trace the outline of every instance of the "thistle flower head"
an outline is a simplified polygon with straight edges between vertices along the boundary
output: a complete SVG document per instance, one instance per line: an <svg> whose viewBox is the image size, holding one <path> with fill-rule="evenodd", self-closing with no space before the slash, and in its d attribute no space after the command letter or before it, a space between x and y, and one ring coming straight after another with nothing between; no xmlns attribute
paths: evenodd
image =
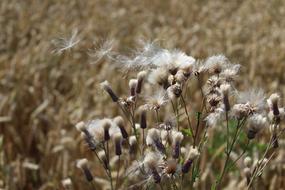
<svg viewBox="0 0 285 190"><path fill-rule="evenodd" d="M135 96L136 92L136 88L138 83L137 79L131 79L129 82L129 86L131 94L131 96Z"/></svg>
<svg viewBox="0 0 285 190"><path fill-rule="evenodd" d="M159 125L160 130L161 129L165 129L163 130L169 131L175 128L177 124L176 121L176 117L173 115L168 116L170 115L168 115L164 120L164 122Z"/></svg>
<svg viewBox="0 0 285 190"><path fill-rule="evenodd" d="M188 77L189 77L186 72L182 70L178 70L178 71L175 75L174 77L175 81L176 81L181 84L185 83L186 82Z"/></svg>
<svg viewBox="0 0 285 190"><path fill-rule="evenodd" d="M181 132L173 131L171 132L172 142L173 150L172 155L174 159L178 159L180 154L181 143L184 137L182 133Z"/></svg>
<svg viewBox="0 0 285 190"><path fill-rule="evenodd" d="M119 98L112 89L108 81L103 81L105 82L100 83L101 88L108 93L111 98L113 101L114 102L118 102Z"/></svg>
<svg viewBox="0 0 285 190"><path fill-rule="evenodd" d="M147 97L146 99L146 103L145 108L151 110L157 110L159 109L166 104L169 100L169 99L166 92L164 90L160 90L158 91L152 96Z"/></svg>
<svg viewBox="0 0 285 190"><path fill-rule="evenodd" d="M151 129L149 129L147 133L146 142L146 143L149 147L150 145L153 146L159 151L163 153L165 153L165 148L163 144L162 143L161 137L160 130L153 128Z"/></svg>
<svg viewBox="0 0 285 190"><path fill-rule="evenodd" d="M220 74L223 70L229 63L228 59L223 55L214 55L216 56L212 56L207 59L205 63L205 67L207 71L211 74Z"/></svg>
<svg viewBox="0 0 285 190"><path fill-rule="evenodd" d="M163 157L160 153L151 151L149 152L147 152L144 158L143 163L146 167L148 169L152 169L154 168L159 169L159 167L163 162Z"/></svg>
<svg viewBox="0 0 285 190"><path fill-rule="evenodd" d="M266 127L267 126L268 126L267 118L259 114L255 114L251 116L248 120L248 133L247 135L249 139L253 139L259 131Z"/></svg>
<svg viewBox="0 0 285 190"><path fill-rule="evenodd" d="M160 131L158 129L152 128L148 130L146 139L146 143L147 145L151 145L154 144L154 141L160 141Z"/></svg>
<svg viewBox="0 0 285 190"><path fill-rule="evenodd" d="M123 140L121 133L117 132L119 133L115 133L112 137L114 142L115 148L115 154L119 156L120 155L122 154L122 138Z"/></svg>
<svg viewBox="0 0 285 190"><path fill-rule="evenodd" d="M171 131L171 136L173 145L174 144L178 144L176 143L180 144L182 141L184 137L184 135L180 132L176 131L172 130L174 131Z"/></svg>
<svg viewBox="0 0 285 190"><path fill-rule="evenodd" d="M180 84L176 83L177 84L171 85L171 86L167 88L167 94L169 98L173 100L174 99L180 97L180 96L182 92L182 88Z"/></svg>
<svg viewBox="0 0 285 190"><path fill-rule="evenodd" d="M169 86L168 79L169 74L167 70L164 68L156 68L158 69L153 69L151 70L149 75L148 76L148 81L152 84L157 84L161 86L165 89Z"/></svg>
<svg viewBox="0 0 285 190"><path fill-rule="evenodd" d="M221 122L224 116L224 111L225 113L224 109L220 108L218 108L213 111L215 112L210 113L205 119L206 123L208 127L213 127L217 126L218 123Z"/></svg>
<svg viewBox="0 0 285 190"><path fill-rule="evenodd" d="M162 175L168 177L168 178L175 177L179 176L179 175L181 171L181 165L176 161L178 160L172 159L165 161L163 168Z"/></svg>
<svg viewBox="0 0 285 190"><path fill-rule="evenodd" d="M104 140L104 130L101 124L102 121L98 119L94 120L92 120L87 122L86 124L88 132L89 132L97 143L103 142Z"/></svg>
<svg viewBox="0 0 285 190"><path fill-rule="evenodd" d="M275 93L271 95L267 100L268 105L270 109L273 113L273 115L278 116L280 112L279 113L279 108L280 96L276 93Z"/></svg>
<svg viewBox="0 0 285 190"><path fill-rule="evenodd" d="M225 69L220 73L220 77L224 79L225 81L230 82L235 81L236 78L241 66L238 64L231 64L227 65Z"/></svg>
<svg viewBox="0 0 285 190"><path fill-rule="evenodd" d="M137 78L136 93L139 94L141 93L142 85L143 81L144 81L147 74L147 72L146 71L142 71L138 73Z"/></svg>
<svg viewBox="0 0 285 190"><path fill-rule="evenodd" d="M193 160L199 156L200 154L197 148L193 148L191 145L188 156L187 157L188 160Z"/></svg>
<svg viewBox="0 0 285 190"><path fill-rule="evenodd" d="M138 144L136 143L138 143L136 137L134 136L130 136L129 141L130 146L129 149L129 153L131 154L135 154L137 152L137 148Z"/></svg>
<svg viewBox="0 0 285 190"><path fill-rule="evenodd" d="M123 118L120 116L116 116L118 117L115 117L113 121L114 121L114 122L119 128L123 137L124 138L126 138L124 139L128 138L128 134L125 128L125 124Z"/></svg>
<svg viewBox="0 0 285 190"><path fill-rule="evenodd" d="M235 104L232 109L232 113L233 117L238 118L236 119L240 120L248 116L250 113L251 112L249 104Z"/></svg>
<svg viewBox="0 0 285 190"><path fill-rule="evenodd" d="M262 112L265 106L265 96L263 90L259 89L252 89L254 90L245 91L247 92L242 92L238 94L238 103L245 104L248 106L248 110L250 114L254 113L258 113Z"/></svg>
<svg viewBox="0 0 285 190"><path fill-rule="evenodd" d="M89 182L93 180L93 174L92 176L90 169L89 171L88 160L85 158L78 160L76 164L76 165L80 170L81 168L83 172L87 181L89 181Z"/></svg>

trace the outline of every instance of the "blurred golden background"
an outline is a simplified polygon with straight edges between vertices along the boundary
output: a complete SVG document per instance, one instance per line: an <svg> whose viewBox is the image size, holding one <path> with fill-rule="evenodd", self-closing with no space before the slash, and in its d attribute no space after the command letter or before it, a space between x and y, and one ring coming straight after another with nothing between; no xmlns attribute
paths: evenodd
<svg viewBox="0 0 285 190"><path fill-rule="evenodd" d="M73 125L80 120L109 115L114 116L118 111L112 103L105 101L108 97L104 96L98 88L99 83L106 79L113 83L117 92L124 91L125 85L117 82L119 78L124 78L123 74L117 71L112 64L102 59L95 64L89 55L90 49L94 48L94 41L99 41L103 39L112 39L116 50L124 53L132 51L139 39L154 40L159 40L165 47L181 49L197 59L203 59L214 54L224 53L232 62L242 64L242 80L246 87L262 87L269 92L278 91L283 98L285 94L285 1L281 0L266 1L262 0L211 1L203 0L146 0L142 1L124 0L113 0L109 1L99 0L1 0L0 7L0 189L59 189L61 180L69 176L76 180L75 189L80 189L83 180L75 167L75 160L89 153L82 145ZM72 50L60 55L52 53L53 49L52 40L64 36L70 35L76 28L81 41Z"/></svg>

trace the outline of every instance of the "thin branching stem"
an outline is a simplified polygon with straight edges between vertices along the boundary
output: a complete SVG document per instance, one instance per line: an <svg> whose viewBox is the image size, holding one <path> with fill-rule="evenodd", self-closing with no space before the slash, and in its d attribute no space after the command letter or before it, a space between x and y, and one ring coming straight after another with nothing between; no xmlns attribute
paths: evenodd
<svg viewBox="0 0 285 190"><path fill-rule="evenodd" d="M189 127L190 130L192 135L193 139L196 138L194 136L194 132L192 128L190 117L187 109L186 103L182 95L181 94L181 98L185 112L186 114Z"/></svg>
<svg viewBox="0 0 285 190"><path fill-rule="evenodd" d="M223 180L225 174L228 170L228 166L230 159L230 155L238 138L239 135L242 127L245 121L245 117L244 119L241 123L239 119L238 121L234 135L234 136L228 150L226 152L226 159L220 176L216 183L216 188L214 189L220 189L220 186Z"/></svg>

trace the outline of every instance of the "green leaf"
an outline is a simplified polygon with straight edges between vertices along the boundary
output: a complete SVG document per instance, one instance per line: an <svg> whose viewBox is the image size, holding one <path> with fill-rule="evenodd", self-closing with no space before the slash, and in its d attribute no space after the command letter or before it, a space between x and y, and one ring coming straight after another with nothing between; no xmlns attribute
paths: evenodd
<svg viewBox="0 0 285 190"><path fill-rule="evenodd" d="M189 136L193 136L190 129L183 129L180 131L184 134L183 135L187 136L191 137Z"/></svg>

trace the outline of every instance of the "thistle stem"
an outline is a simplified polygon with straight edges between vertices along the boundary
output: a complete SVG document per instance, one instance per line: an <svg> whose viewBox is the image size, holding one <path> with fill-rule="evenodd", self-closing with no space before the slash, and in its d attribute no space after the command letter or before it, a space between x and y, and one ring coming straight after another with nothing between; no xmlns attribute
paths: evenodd
<svg viewBox="0 0 285 190"><path fill-rule="evenodd" d="M119 175L120 166L121 158L119 154L118 166L117 170L116 183L116 188L115 189L119 188L118 187L118 183Z"/></svg>
<svg viewBox="0 0 285 190"><path fill-rule="evenodd" d="M190 130L193 138L196 138L192 135L194 135L191 123L189 114L187 108L186 103L182 95L181 94L181 98L184 108L185 112L187 116L187 119L189 127Z"/></svg>
<svg viewBox="0 0 285 190"><path fill-rule="evenodd" d="M241 123L240 120L238 120L238 121L235 132L231 145L230 145L228 150L226 152L226 160L224 165L219 179L216 183L216 185L215 189L220 189L220 186L223 180L224 176L228 169L228 165L230 160L230 155L233 149L236 142L238 135L239 137L239 132L241 128L241 124L243 124L245 120L244 119Z"/></svg>

